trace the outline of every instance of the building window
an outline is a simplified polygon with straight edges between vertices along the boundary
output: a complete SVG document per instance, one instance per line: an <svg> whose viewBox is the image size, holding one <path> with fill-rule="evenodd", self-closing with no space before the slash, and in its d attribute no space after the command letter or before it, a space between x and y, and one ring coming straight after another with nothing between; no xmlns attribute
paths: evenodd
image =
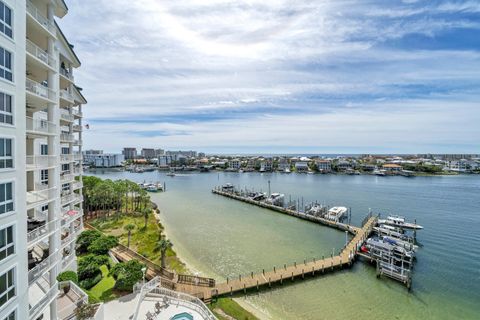
<svg viewBox="0 0 480 320"><path fill-rule="evenodd" d="M13 168L13 164L12 145L12 139L2 138L0 138L0 169L11 168Z"/></svg>
<svg viewBox="0 0 480 320"><path fill-rule="evenodd" d="M0 47L0 77L13 82L12 63L12 54L8 51L3 48Z"/></svg>
<svg viewBox="0 0 480 320"><path fill-rule="evenodd" d="M13 191L13 185L10 181L9 183L4 183L0 184L0 214L4 214L10 212L14 210Z"/></svg>
<svg viewBox="0 0 480 320"><path fill-rule="evenodd" d="M41 184L44 185L48 185L48 169L43 169L42 171L41 169L40 175L41 173L40 180Z"/></svg>
<svg viewBox="0 0 480 320"><path fill-rule="evenodd" d="M11 38L13 38L12 25L12 10L1 1L0 2L0 31L6 35Z"/></svg>
<svg viewBox="0 0 480 320"><path fill-rule="evenodd" d="M13 231L13 226L9 226L9 227L0 230L0 261L13 254L14 254L15 248L14 250Z"/></svg>
<svg viewBox="0 0 480 320"><path fill-rule="evenodd" d="M15 310L11 312L8 316L3 319L4 320L16 320L16 310Z"/></svg>
<svg viewBox="0 0 480 320"><path fill-rule="evenodd" d="M12 99L12 96L4 93L0 91L0 123L13 124Z"/></svg>
<svg viewBox="0 0 480 320"><path fill-rule="evenodd" d="M40 152L41 150L41 155L48 155L48 145L46 144L41 144L41 148Z"/></svg>
<svg viewBox="0 0 480 320"><path fill-rule="evenodd" d="M62 166L62 172L65 172L70 171L70 164L64 164L60 165Z"/></svg>
<svg viewBox="0 0 480 320"><path fill-rule="evenodd" d="M12 299L15 295L15 294L14 268L5 273L0 276L0 307L2 307L8 300Z"/></svg>
<svg viewBox="0 0 480 320"><path fill-rule="evenodd" d="M62 155L70 154L70 148L68 147L62 147Z"/></svg>

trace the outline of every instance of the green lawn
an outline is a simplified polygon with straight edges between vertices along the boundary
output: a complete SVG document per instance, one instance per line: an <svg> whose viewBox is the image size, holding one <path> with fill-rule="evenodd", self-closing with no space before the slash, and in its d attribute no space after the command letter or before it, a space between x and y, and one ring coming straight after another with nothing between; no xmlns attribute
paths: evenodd
<svg viewBox="0 0 480 320"><path fill-rule="evenodd" d="M143 215L135 215L131 214L122 214L118 217L113 216L106 218L101 217L89 221L90 224L106 234L116 236L121 244L127 245L128 241L128 232L123 229L126 224L134 224L136 228L132 231L131 238L130 248L154 262L160 265L160 251L155 248L163 230L163 226L157 222L152 213L149 216L146 229L144 228L145 224ZM175 271L179 273L187 273L185 265L178 259L174 250L168 248L166 255L167 268Z"/></svg>
<svg viewBox="0 0 480 320"><path fill-rule="evenodd" d="M233 318L239 320L257 320L259 319L246 310L242 308L239 304L230 298L220 298L215 302L213 302L208 306L219 319L226 319L222 315L215 311L217 309L221 309L224 313Z"/></svg>
<svg viewBox="0 0 480 320"><path fill-rule="evenodd" d="M109 276L109 271L107 266L103 264L100 268L102 272L102 280L89 290L88 291L90 299L92 296L95 301L102 301L104 302L112 300L119 296L114 292L115 279L111 276Z"/></svg>

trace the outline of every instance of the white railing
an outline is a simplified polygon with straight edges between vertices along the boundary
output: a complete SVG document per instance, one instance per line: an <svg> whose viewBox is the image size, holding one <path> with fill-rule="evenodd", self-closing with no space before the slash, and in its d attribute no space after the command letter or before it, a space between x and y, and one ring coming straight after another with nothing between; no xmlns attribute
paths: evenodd
<svg viewBox="0 0 480 320"><path fill-rule="evenodd" d="M79 209L71 209L73 210L68 209L66 210L62 210L63 215L62 218L61 225L64 226L68 225L77 219L83 216L83 210ZM76 211L76 213L72 214L68 214L69 211Z"/></svg>
<svg viewBox="0 0 480 320"><path fill-rule="evenodd" d="M82 126L80 125L75 124L74 126L73 124L73 130L79 132L77 131L82 131Z"/></svg>
<svg viewBox="0 0 480 320"><path fill-rule="evenodd" d="M65 120L66 121L73 122L75 120L74 116L70 114L67 110L61 109L60 115L61 119Z"/></svg>
<svg viewBox="0 0 480 320"><path fill-rule="evenodd" d="M76 255L72 252L67 256L62 257L62 270L66 269L69 264L74 260L75 256Z"/></svg>
<svg viewBox="0 0 480 320"><path fill-rule="evenodd" d="M161 287L161 280L159 277L155 277L150 281L141 286L139 299L135 313L132 320L137 320L139 316L139 308L145 296L151 293L165 296L176 302L177 306L181 305L187 308L195 311L201 315L203 319L218 320L214 315L202 301L196 297L183 293L175 291ZM134 290L138 291L138 285L134 286Z"/></svg>
<svg viewBox="0 0 480 320"><path fill-rule="evenodd" d="M51 55L31 41L27 39L26 42L26 51L33 56L40 60L46 64L51 67L54 67L56 62L52 55Z"/></svg>
<svg viewBox="0 0 480 320"><path fill-rule="evenodd" d="M68 299L72 302L70 303L67 302L65 306L57 311L58 319L77 319L74 315L76 308L81 305L88 303L88 295L77 285L71 281L63 281L58 284L58 289L61 290L66 286L70 286L70 291L68 295L59 296L59 298L64 299Z"/></svg>
<svg viewBox="0 0 480 320"><path fill-rule="evenodd" d="M58 287L56 283L49 289L49 290L34 306L30 308L29 313L29 319L31 320L36 319L39 315L41 311L43 311L46 306L57 297L58 293Z"/></svg>
<svg viewBox="0 0 480 320"><path fill-rule="evenodd" d="M37 241L44 237L49 235L55 231L56 229L56 220L48 222L47 223L29 232L28 231L27 237L28 245L30 246Z"/></svg>
<svg viewBox="0 0 480 320"><path fill-rule="evenodd" d="M27 206L31 206L41 202L47 202L53 200L55 196L54 192L56 188L51 188L49 189L37 190L27 191Z"/></svg>
<svg viewBox="0 0 480 320"><path fill-rule="evenodd" d="M72 143L76 141L74 136L73 134L63 133L60 136L61 143L62 142L67 142Z"/></svg>
<svg viewBox="0 0 480 320"><path fill-rule="evenodd" d="M45 134L55 134L56 132L56 125L53 123L43 119L36 119L27 116L26 119L26 128L27 132L31 132Z"/></svg>
<svg viewBox="0 0 480 320"><path fill-rule="evenodd" d="M70 182L75 179L75 175L72 171L67 171L62 173L60 179L62 183L65 183Z"/></svg>
<svg viewBox="0 0 480 320"><path fill-rule="evenodd" d="M67 69L61 68L60 69L60 74L66 78L72 81L73 83L74 79L73 74L70 73Z"/></svg>
<svg viewBox="0 0 480 320"><path fill-rule="evenodd" d="M29 270L28 274L28 278L29 284L30 285L39 279L45 272L49 270L57 263L58 259L58 251L51 254L45 259L35 266L33 269Z"/></svg>
<svg viewBox="0 0 480 320"><path fill-rule="evenodd" d="M52 155L27 155L26 158L26 162L27 170L30 169L42 169L55 166L56 158L56 156Z"/></svg>
<svg viewBox="0 0 480 320"><path fill-rule="evenodd" d="M74 160L77 161L81 161L83 159L83 155L80 153L76 153L72 154L74 155Z"/></svg>
<svg viewBox="0 0 480 320"><path fill-rule="evenodd" d="M83 117L83 113L78 110L74 109L72 109L72 114L77 117Z"/></svg>
<svg viewBox="0 0 480 320"><path fill-rule="evenodd" d="M26 4L26 8L28 13L39 23L51 33L54 34L56 33L55 28L55 27L52 21L51 21L43 15L37 7L33 4L31 0L28 0Z"/></svg>
<svg viewBox="0 0 480 320"><path fill-rule="evenodd" d="M80 195L75 193L68 193L70 194L62 195L61 198L61 204L64 205L68 203L70 203L76 201L81 201L83 200L83 196Z"/></svg>
<svg viewBox="0 0 480 320"><path fill-rule="evenodd" d="M61 240L61 246L62 248L66 246L76 239L77 235L81 232L81 227L76 227L78 228L74 229L73 233L70 233L68 236Z"/></svg>
<svg viewBox="0 0 480 320"><path fill-rule="evenodd" d="M83 182L81 181L75 181L72 185L74 190L77 190L83 187Z"/></svg>
<svg viewBox="0 0 480 320"><path fill-rule="evenodd" d="M55 100L56 96L55 91L37 82L27 78L26 81L26 90L38 96L52 100Z"/></svg>
<svg viewBox="0 0 480 320"><path fill-rule="evenodd" d="M74 155L72 154L62 154L60 157L60 161L63 162L73 162L74 160Z"/></svg>
<svg viewBox="0 0 480 320"><path fill-rule="evenodd" d="M71 102L75 101L74 100L73 95L71 93L64 89L63 89L61 90L60 91L60 97Z"/></svg>
<svg viewBox="0 0 480 320"><path fill-rule="evenodd" d="M96 304L97 308L95 314L93 318L93 320L104 320L104 304L102 303L98 303L100 304Z"/></svg>

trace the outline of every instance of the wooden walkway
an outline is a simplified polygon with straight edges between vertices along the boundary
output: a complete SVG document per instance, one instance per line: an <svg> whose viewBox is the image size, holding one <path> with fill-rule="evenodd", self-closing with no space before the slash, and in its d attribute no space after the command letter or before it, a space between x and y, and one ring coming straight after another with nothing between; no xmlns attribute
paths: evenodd
<svg viewBox="0 0 480 320"><path fill-rule="evenodd" d="M316 276L352 265L356 258L357 252L364 241L370 234L373 227L376 223L377 218L372 216L366 222L362 228L355 228L355 235L347 245L341 251L339 255L329 257L319 260L309 261L299 264L284 266L256 274L245 275L234 279L230 279L225 282L216 284L215 287L200 287L192 285L182 284L176 284L176 290L191 294L201 298L207 302L218 296L228 295L240 292L246 293L250 289L260 290L260 288L268 288L275 284L282 284L288 281L309 276Z"/></svg>
<svg viewBox="0 0 480 320"><path fill-rule="evenodd" d="M297 264L275 267L271 270L264 270L260 273L240 276L234 279L228 279L224 282L220 283L216 283L214 279L192 276L180 275L167 271L146 258L122 245L120 245L110 251L121 261L127 261L132 259L136 259L147 265L146 278L151 279L156 276L162 277L162 286L171 289L193 295L208 303L215 297L220 296L231 295L235 293L245 293L250 290L258 290L271 287L275 284L282 284L295 279L321 275L330 272L351 266L354 262L360 248L363 243L370 234L377 221L377 216L370 216L364 222L362 228L343 224L320 218L327 221L329 226L348 231L354 235L348 244L342 249L338 255L327 257L317 260L307 261ZM85 223L85 227L91 229L96 229L87 223ZM192 278L185 281L185 277Z"/></svg>

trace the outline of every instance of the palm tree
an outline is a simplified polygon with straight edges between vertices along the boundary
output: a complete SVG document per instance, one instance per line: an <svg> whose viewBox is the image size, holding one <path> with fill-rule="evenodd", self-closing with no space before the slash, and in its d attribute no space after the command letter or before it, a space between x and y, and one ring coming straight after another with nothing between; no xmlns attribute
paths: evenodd
<svg viewBox="0 0 480 320"><path fill-rule="evenodd" d="M163 235L159 241L158 240L157 246L157 250L160 250L161 256L161 267L164 268L165 268L166 262L165 264L165 259L166 251L174 245L167 239L166 240L164 236Z"/></svg>
<svg viewBox="0 0 480 320"><path fill-rule="evenodd" d="M135 225L133 224L128 224L124 226L124 231L125 229L128 233L128 240L127 245L128 249L130 247L131 233L135 228Z"/></svg>
<svg viewBox="0 0 480 320"><path fill-rule="evenodd" d="M151 210L152 209L147 208L143 210L144 220L145 223L144 226L145 231L147 228L147 226L149 214Z"/></svg>

